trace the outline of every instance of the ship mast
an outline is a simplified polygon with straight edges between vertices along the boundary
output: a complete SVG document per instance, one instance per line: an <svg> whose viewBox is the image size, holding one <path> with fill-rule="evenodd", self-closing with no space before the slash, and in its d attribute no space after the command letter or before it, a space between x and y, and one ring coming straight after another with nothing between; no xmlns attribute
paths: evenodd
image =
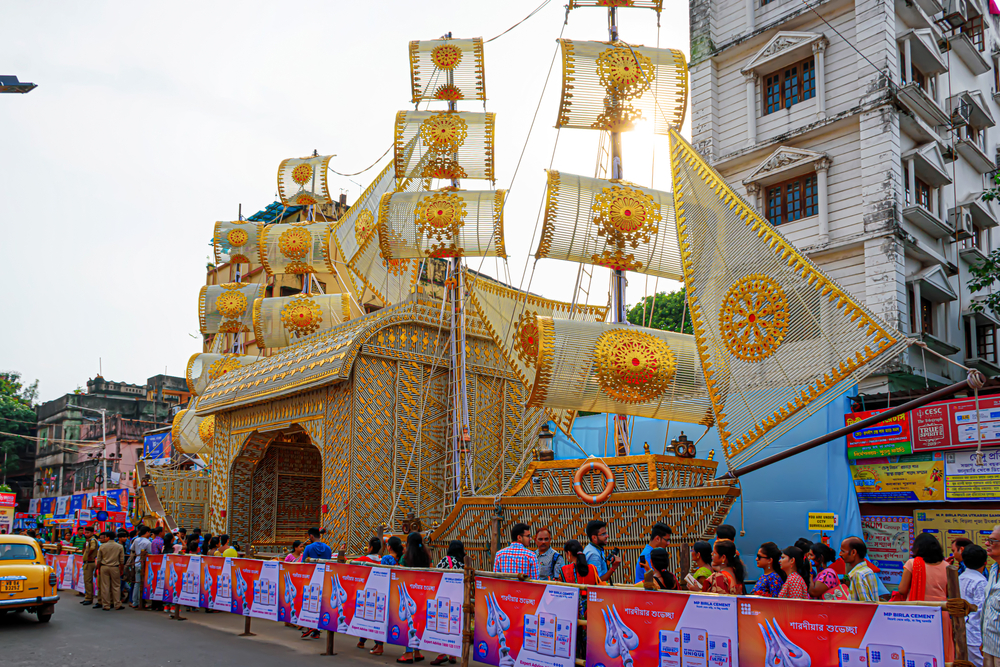
<svg viewBox="0 0 1000 667"><path fill-rule="evenodd" d="M611 284L612 316L612 323L627 323L625 299L626 279L624 269L613 269ZM627 415L615 415L613 421L615 452L615 456L626 456L629 451L629 445L627 437ZM611 181L623 179L622 165L621 131L611 131ZM612 6L608 8L609 30L609 39L612 44L618 41L617 8ZM609 102L616 107L620 102L613 96Z"/></svg>

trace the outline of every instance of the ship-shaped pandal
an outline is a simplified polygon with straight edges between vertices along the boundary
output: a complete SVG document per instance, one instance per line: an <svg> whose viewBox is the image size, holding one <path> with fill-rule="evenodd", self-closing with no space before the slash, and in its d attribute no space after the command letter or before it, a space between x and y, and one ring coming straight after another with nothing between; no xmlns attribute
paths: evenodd
<svg viewBox="0 0 1000 667"><path fill-rule="evenodd" d="M600 7L609 12L609 42L560 40L563 88L555 126L578 132L600 132L611 151L595 176L548 171L543 224L534 260L575 262L582 277L595 265L613 269L609 306L554 301L471 272L467 258L504 257L504 190L477 188L494 184L494 115L461 109L486 104L483 40L450 37L409 43L413 111L400 111L395 119L393 159L348 211L330 216L326 155L281 161L277 178L283 207L300 207L296 222L219 222L213 231L217 262L235 265L238 276L267 275L266 279L206 286L198 301L207 350L191 358L187 376L196 399L174 424L177 445L210 461L212 489L209 529L263 552L276 551L312 525L325 526L332 546L359 552L371 536L424 530L435 547L459 538L480 568L514 521L549 526L555 543L582 536L585 521L600 516L611 524L611 540L633 563L654 520L668 522L676 546L710 536L740 494L734 480L716 478L717 463L682 445L668 454L630 454L629 419L638 416L715 428L730 467L744 462L902 349L906 340L875 317L784 238L725 182L679 133L687 102L688 72L682 52L627 44L617 35L617 12L632 8L661 10L661 0L571 0L569 8ZM693 335L632 326L625 321L625 278L630 271L684 282ZM620 136L642 120L670 139L673 191L659 191L628 181ZM614 456L552 460L548 422L569 436L579 410L613 415ZM273 293L289 276L301 278L301 291L283 296ZM323 290L316 274L330 275Z"/></svg>

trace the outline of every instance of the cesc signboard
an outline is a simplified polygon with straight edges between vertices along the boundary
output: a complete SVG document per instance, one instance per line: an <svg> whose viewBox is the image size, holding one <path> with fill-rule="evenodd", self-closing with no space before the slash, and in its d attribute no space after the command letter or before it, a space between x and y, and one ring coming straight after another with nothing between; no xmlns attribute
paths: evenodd
<svg viewBox="0 0 1000 667"><path fill-rule="evenodd" d="M909 414L904 413L849 434L846 438L849 459L871 458L902 455L911 453ZM850 426L875 415L885 412L885 409L845 414L845 425Z"/></svg>

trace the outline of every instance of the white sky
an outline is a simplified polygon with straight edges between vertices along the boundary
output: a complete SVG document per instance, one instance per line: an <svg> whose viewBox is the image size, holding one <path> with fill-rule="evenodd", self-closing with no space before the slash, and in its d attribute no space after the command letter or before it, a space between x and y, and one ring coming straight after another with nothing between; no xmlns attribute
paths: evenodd
<svg viewBox="0 0 1000 667"><path fill-rule="evenodd" d="M328 2L176 2L167 4L83 1L4 3L4 38L0 42L0 71L39 85L28 95L0 95L0 202L3 325L0 329L0 369L21 371L27 380L40 379L41 399L54 400L95 376L101 358L105 378L136 383L161 372L182 376L188 356L200 350L196 295L204 282L213 222L256 212L276 199L276 169L282 158L334 153L333 168L346 174L365 168L390 146L395 112L411 108L407 45L411 39L434 39L451 30L456 38L493 37L526 16L541 0ZM497 113L497 187L511 189L504 216L511 281L517 286L527 263L553 145L562 66L557 61L516 181L511 183L563 24L563 0L555 0L535 17L485 47L487 109ZM670 189L667 139L637 132L624 143L624 176L648 186L656 147L654 188ZM559 138L553 168L593 176L598 133L566 129ZM570 300L577 265L545 259L538 264L530 288L551 298ZM655 46L658 38L654 11L620 10L620 36L629 43ZM679 1L663 12L660 46L688 51L688 7ZM606 11L587 8L572 11L565 38L607 40ZM378 170L348 180L331 174L331 190L346 189L351 203ZM631 273L628 303L653 290L655 280ZM591 302L606 303L607 274L596 274ZM482 270L504 279L502 263L487 259ZM489 189L488 182L465 182L468 189ZM459 109L480 110L481 106L465 102ZM678 287L660 280L659 291Z"/></svg>

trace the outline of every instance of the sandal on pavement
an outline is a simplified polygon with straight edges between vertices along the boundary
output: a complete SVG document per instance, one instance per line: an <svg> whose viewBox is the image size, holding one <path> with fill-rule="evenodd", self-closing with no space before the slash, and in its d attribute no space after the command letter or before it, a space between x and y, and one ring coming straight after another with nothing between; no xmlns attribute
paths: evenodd
<svg viewBox="0 0 1000 667"><path fill-rule="evenodd" d="M362 650L366 648L366 640L363 639L358 642L356 646L358 649L362 649Z"/></svg>
<svg viewBox="0 0 1000 667"><path fill-rule="evenodd" d="M437 657L428 664L436 666L448 662L448 655L440 655Z"/></svg>
<svg viewBox="0 0 1000 667"><path fill-rule="evenodd" d="M413 664L414 660L411 653L406 653L396 659L396 663L409 664ZM409 655L411 657L405 657Z"/></svg>
<svg viewBox="0 0 1000 667"><path fill-rule="evenodd" d="M383 654L383 647L381 646L377 646L372 649L368 652L372 655L374 655L378 656Z"/></svg>

